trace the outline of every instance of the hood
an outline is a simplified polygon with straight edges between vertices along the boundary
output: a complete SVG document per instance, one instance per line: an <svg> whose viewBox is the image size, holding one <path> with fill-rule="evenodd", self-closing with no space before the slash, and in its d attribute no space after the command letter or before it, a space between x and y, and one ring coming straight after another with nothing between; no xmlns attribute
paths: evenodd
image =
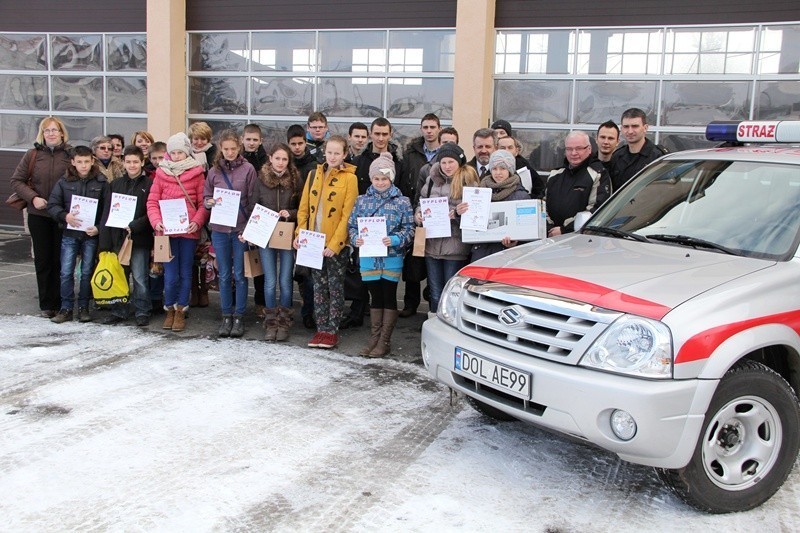
<svg viewBox="0 0 800 533"><path fill-rule="evenodd" d="M614 310L660 319L675 307L697 295L737 278L774 265L773 261L733 256L704 250L658 243L643 243L601 236L574 234L557 240L547 239L496 254L466 267L461 271L463 275L532 289Z"/></svg>

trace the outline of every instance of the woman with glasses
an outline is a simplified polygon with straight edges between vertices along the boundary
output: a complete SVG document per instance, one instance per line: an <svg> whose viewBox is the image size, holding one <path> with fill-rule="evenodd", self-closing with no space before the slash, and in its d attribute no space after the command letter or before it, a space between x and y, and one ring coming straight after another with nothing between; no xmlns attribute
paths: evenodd
<svg viewBox="0 0 800 533"><path fill-rule="evenodd" d="M107 179L109 183L125 174L125 170L121 160L113 155L114 151L114 145L111 138L107 136L99 136L92 139L91 147L101 172Z"/></svg>
<svg viewBox="0 0 800 533"><path fill-rule="evenodd" d="M12 187L19 197L27 202L28 224L32 242L41 316L48 318L54 317L60 308L60 260L62 229L56 221L52 219L46 209L49 197L54 186L65 173L70 164L68 134L63 122L55 117L47 117L40 122L34 148L26 152L16 169L11 179Z"/></svg>

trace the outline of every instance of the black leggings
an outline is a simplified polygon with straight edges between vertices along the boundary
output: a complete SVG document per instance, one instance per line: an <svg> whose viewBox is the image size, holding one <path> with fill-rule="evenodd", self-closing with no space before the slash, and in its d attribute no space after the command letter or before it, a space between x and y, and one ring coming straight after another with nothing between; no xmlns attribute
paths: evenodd
<svg viewBox="0 0 800 533"><path fill-rule="evenodd" d="M371 296L371 309L388 309L397 310L397 292L398 282L388 280L382 278L377 280L364 282L368 289Z"/></svg>

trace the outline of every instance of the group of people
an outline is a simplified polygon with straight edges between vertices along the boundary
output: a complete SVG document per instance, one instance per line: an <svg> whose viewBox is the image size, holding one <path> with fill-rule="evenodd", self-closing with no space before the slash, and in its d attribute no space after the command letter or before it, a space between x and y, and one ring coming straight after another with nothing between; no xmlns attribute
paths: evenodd
<svg viewBox="0 0 800 533"><path fill-rule="evenodd" d="M390 340L398 317L414 316L422 302L421 282L426 279L431 311L435 312L446 281L467 263L519 244L506 236L500 242L469 244L461 239L460 219L470 208L463 196L464 187L489 188L492 202L545 199L549 237L571 232L577 212L591 211L663 151L646 138L646 114L634 108L623 113L620 127L611 120L598 127L594 147L588 133L571 131L565 139L565 165L544 180L525 157L508 121L500 120L473 133L473 159L467 160L454 127L443 127L434 113L422 117L419 135L402 150L392 141L393 127L386 118L351 125L347 136L331 134L324 114L311 113L306 124L288 127L285 143L276 143L265 150L260 126L249 123L242 132L228 130L215 134L201 121L159 143L146 131L135 132L127 146L119 135L99 136L88 146L70 146L66 126L55 116L42 119L35 144L22 158L12 178L12 189L27 203L28 225L32 240L41 314L57 323L90 320L91 278L99 251L119 252L127 236L133 247L125 273L132 279L129 304L116 304L104 322L111 325L134 317L137 325L147 326L152 312L164 312L163 329L184 330L189 307L208 305L205 259L214 256L220 292L220 337L242 337L249 294L245 266L247 254L258 251L264 275L254 278L256 315L263 321L266 341L286 341L294 322L293 281L298 281L303 302L300 312L305 327L316 330L307 346L333 349L338 344L340 329L361 326L368 307L371 327L369 342L359 354L379 358L391 352ZM325 234L321 269L295 270L295 249L254 246L242 236L256 204L276 212L281 220L295 225L293 248L298 249L301 229ZM423 226L420 198L448 198L451 236L425 239L423 258L411 254L416 228ZM184 200L189 224L182 233L168 232L170 261L154 263L153 244L166 230L160 200ZM359 219L384 217L386 257L358 256L364 241L359 233ZM240 201L235 225L208 223L216 206L215 189L235 191ZM113 192L137 198L133 219L123 228L107 226ZM89 221L72 207L74 195L98 202L95 218ZM400 279L405 280L404 308L399 310L397 289ZM352 302L349 312L345 309L346 278ZM75 298L75 272L79 262L79 288ZM628 143L617 148L621 131Z"/></svg>

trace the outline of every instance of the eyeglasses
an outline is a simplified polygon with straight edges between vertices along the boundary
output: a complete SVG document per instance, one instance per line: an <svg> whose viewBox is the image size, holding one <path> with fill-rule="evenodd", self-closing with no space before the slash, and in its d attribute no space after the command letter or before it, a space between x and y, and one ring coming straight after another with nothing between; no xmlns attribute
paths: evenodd
<svg viewBox="0 0 800 533"><path fill-rule="evenodd" d="M57 128L49 128L43 130L43 133L48 134L52 134L61 133L61 130Z"/></svg>
<svg viewBox="0 0 800 533"><path fill-rule="evenodd" d="M573 147L575 148L570 147L566 147L564 151L571 153L575 153L583 151L590 147L590 145L585 145L587 146L579 147Z"/></svg>
<svg viewBox="0 0 800 533"><path fill-rule="evenodd" d="M323 125L324 126L308 126L308 129L316 129L314 130L320 129L324 129L327 127Z"/></svg>
<svg viewBox="0 0 800 533"><path fill-rule="evenodd" d="M98 145L97 150L102 150L109 151L113 150L113 147L109 146L99 146Z"/></svg>

